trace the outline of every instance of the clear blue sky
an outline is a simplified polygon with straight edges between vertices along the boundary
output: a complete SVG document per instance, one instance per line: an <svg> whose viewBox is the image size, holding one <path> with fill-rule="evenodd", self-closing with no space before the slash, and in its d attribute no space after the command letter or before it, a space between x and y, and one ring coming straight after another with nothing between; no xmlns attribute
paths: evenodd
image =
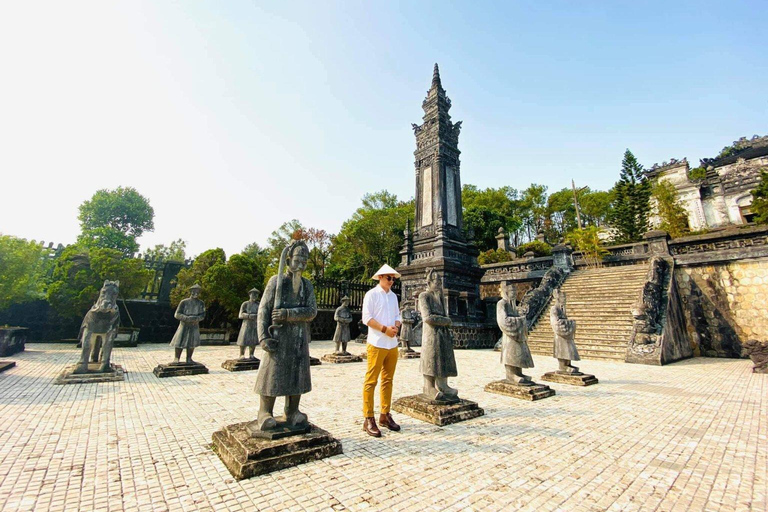
<svg viewBox="0 0 768 512"><path fill-rule="evenodd" d="M483 187L509 185L522 189L536 181L555 191L575 182L606 190L616 181L624 148L630 148L645 166L675 157L696 163L739 137L767 133L768 2L426 2L284 2L100 1L88 2L5 2L0 8L0 57L4 67L0 88L0 164L4 192L0 207L0 233L70 243L78 234L77 206L100 187L133 186L149 198L156 211L156 231L142 238L143 246L184 238L192 255L216 246L234 254L249 242L264 243L269 233L290 218L334 233L359 205L362 194L386 188L405 199L413 196L413 134L409 123L421 121L421 103L430 84L433 63L439 62L444 86L453 102L452 119L461 121L462 181Z"/></svg>

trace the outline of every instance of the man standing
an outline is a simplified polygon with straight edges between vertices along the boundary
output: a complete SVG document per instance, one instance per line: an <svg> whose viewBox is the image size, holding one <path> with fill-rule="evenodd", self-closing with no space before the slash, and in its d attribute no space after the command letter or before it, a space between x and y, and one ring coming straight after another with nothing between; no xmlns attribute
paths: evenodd
<svg viewBox="0 0 768 512"><path fill-rule="evenodd" d="M367 370L363 390L364 431L374 437L382 437L374 417L374 393L380 373L381 377L380 399L381 405L379 420L381 425L393 431L399 431L400 427L393 419L390 412L394 373L398 359L398 344L397 335L401 322L397 297L391 290L394 280L401 276L391 266L384 264L371 279L380 281L378 285L367 292L364 298L362 310L362 320L369 328L367 340Z"/></svg>

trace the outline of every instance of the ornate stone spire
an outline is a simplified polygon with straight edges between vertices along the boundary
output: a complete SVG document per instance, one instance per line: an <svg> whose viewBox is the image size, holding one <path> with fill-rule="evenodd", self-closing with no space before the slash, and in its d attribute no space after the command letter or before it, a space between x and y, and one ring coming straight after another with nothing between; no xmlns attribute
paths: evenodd
<svg viewBox="0 0 768 512"><path fill-rule="evenodd" d="M438 64L436 62L434 66L434 67L432 83L432 87L442 88L441 81Z"/></svg>

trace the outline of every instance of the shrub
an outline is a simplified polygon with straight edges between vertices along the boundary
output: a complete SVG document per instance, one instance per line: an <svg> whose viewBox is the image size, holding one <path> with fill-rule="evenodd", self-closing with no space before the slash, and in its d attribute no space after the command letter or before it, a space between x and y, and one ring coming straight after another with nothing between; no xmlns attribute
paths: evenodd
<svg viewBox="0 0 768 512"><path fill-rule="evenodd" d="M516 248L516 253L518 257L522 257L526 253L532 251L536 257L549 256L552 254L552 249L550 245L544 242L537 240L535 240L530 242L523 244Z"/></svg>

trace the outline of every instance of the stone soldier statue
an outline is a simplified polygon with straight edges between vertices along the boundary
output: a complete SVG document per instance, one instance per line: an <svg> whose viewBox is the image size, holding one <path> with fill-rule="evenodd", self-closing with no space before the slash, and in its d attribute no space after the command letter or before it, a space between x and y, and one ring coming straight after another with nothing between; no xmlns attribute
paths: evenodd
<svg viewBox="0 0 768 512"><path fill-rule="evenodd" d="M81 325L81 335L82 351L80 364L73 373L86 373L90 370L88 366L89 354L93 363L102 362L98 372L107 372L112 371L110 361L114 338L116 337L120 319L119 310L117 304L117 299L119 292L119 281L108 281L104 283L97 300L85 316Z"/></svg>
<svg viewBox="0 0 768 512"><path fill-rule="evenodd" d="M509 282L504 282L502 288L502 299L497 302L497 322L502 334L502 341L501 360L505 367L507 381L516 384L528 385L532 383L531 378L522 373L522 368L532 368L534 365L530 350L527 344L528 330L526 316L518 311L516 304L516 284Z"/></svg>
<svg viewBox="0 0 768 512"><path fill-rule="evenodd" d="M418 300L419 291L414 289L413 296L414 300L408 300L404 301L401 310L402 325L400 334L401 352L416 352L410 347L410 343L414 341L414 329L420 320L420 316L414 302Z"/></svg>
<svg viewBox="0 0 768 512"><path fill-rule="evenodd" d="M190 297L184 299L179 303L174 316L180 323L174 336L170 344L175 350L175 354L173 363L178 363L183 350L186 349L187 353L186 358L186 363L191 364L195 364L192 357L195 348L201 345L200 336L199 324L205 317L205 306L203 301L199 299L201 289L201 285L195 284L190 289Z"/></svg>
<svg viewBox="0 0 768 512"><path fill-rule="evenodd" d="M253 287L249 292L249 300L242 303L239 314L239 318L243 320L236 343L239 347L240 355L240 359L245 359L245 350L248 346L250 359L255 359L254 352L258 342L257 321L259 305L259 300L260 291Z"/></svg>
<svg viewBox="0 0 768 512"><path fill-rule="evenodd" d="M576 326L576 321L567 319L566 306L566 293L556 289L553 291L554 303L550 310L550 321L554 334L554 345L553 354L559 363L559 373L574 374L580 374L579 369L571 365L571 361L578 361L580 358L576 347L574 341Z"/></svg>
<svg viewBox="0 0 768 512"><path fill-rule="evenodd" d="M336 346L334 355L349 356L350 354L347 350L347 346L350 339L350 325L353 319L349 307L350 297L344 296L341 300L341 306L337 308L334 314L334 319L337 323L333 338Z"/></svg>
<svg viewBox="0 0 768 512"><path fill-rule="evenodd" d="M278 275L270 278L263 295L258 314L258 335L264 354L255 385L255 392L261 396L257 420L247 426L253 435L278 427L278 422L272 415L277 396L285 396L285 419L280 421L287 427L308 427L308 417L299 410L301 395L311 390L309 343L310 339L310 324L317 314L317 306L312 282L301 276L307 265L309 250L303 241L294 240L281 253Z"/></svg>
<svg viewBox="0 0 768 512"><path fill-rule="evenodd" d="M447 378L458 376L451 335L449 328L452 322L445 312L440 276L432 269L426 269L427 290L419 294L418 307L423 323L420 369L424 378L423 393L429 400L442 401L458 401L458 390L448 386Z"/></svg>

